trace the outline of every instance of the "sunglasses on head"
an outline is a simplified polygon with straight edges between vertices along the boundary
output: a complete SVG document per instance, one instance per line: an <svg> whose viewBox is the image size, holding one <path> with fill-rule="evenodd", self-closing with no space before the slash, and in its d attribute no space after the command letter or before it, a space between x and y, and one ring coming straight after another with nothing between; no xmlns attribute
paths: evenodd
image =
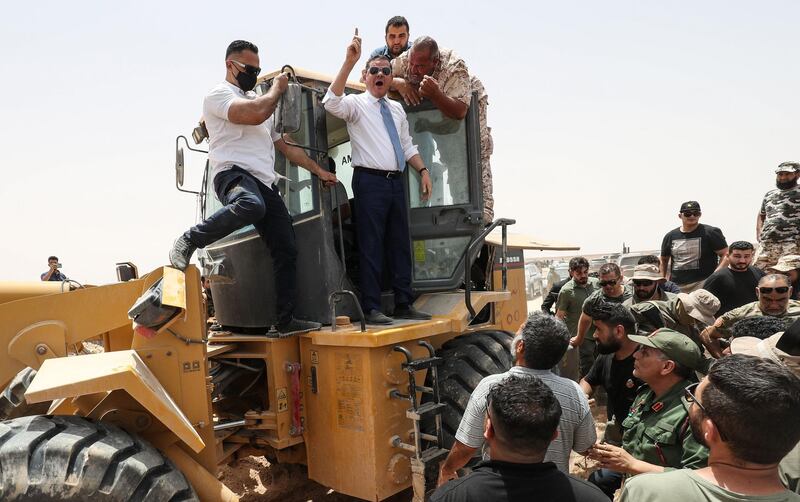
<svg viewBox="0 0 800 502"><path fill-rule="evenodd" d="M373 66L368 69L369 74L371 75L375 75L379 73L380 72L384 74L382 75L388 76L391 72L391 68L387 66L388 67L381 67Z"/></svg>
<svg viewBox="0 0 800 502"><path fill-rule="evenodd" d="M788 292L790 288L786 286L781 286L783 287L760 287L758 288L760 292L760 293L767 294L773 293L773 291L780 294L783 294Z"/></svg>
<svg viewBox="0 0 800 502"><path fill-rule="evenodd" d="M699 217L701 214L701 212L699 211L685 211L681 213L686 217Z"/></svg>
<svg viewBox="0 0 800 502"><path fill-rule="evenodd" d="M261 72L261 68L246 64L240 62L235 60L228 60L238 65L242 68L245 73L255 76L258 76Z"/></svg>
<svg viewBox="0 0 800 502"><path fill-rule="evenodd" d="M611 286L615 286L619 280L615 279L614 280L600 281L599 284L602 287Z"/></svg>
<svg viewBox="0 0 800 502"><path fill-rule="evenodd" d="M635 286L649 287L653 285L654 281L652 280L634 280L631 282L633 282Z"/></svg>

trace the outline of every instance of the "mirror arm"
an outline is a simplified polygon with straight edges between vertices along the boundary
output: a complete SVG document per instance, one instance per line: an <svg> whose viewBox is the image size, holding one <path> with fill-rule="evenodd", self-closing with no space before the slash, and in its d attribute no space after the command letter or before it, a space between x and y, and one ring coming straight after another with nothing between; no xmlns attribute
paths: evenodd
<svg viewBox="0 0 800 502"><path fill-rule="evenodd" d="M191 147L186 137L180 134L176 139L176 151L179 147L179 143L182 138L187 148L192 151L208 154L208 152L204 150ZM178 183L176 178L176 186L177 190L185 193L189 193L199 195L200 191L194 191L183 189Z"/></svg>

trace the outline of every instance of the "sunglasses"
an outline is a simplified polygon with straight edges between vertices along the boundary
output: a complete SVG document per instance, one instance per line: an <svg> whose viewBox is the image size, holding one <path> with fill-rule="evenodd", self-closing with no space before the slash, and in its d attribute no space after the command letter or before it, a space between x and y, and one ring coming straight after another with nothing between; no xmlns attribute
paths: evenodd
<svg viewBox="0 0 800 502"><path fill-rule="evenodd" d="M617 278L613 280L601 281L600 280L599 285L602 287L611 286L615 286L618 282Z"/></svg>
<svg viewBox="0 0 800 502"><path fill-rule="evenodd" d="M368 69L369 74L371 75L375 75L379 73L379 72L384 74L383 75L387 76L391 74L391 68L389 67L381 67L373 66Z"/></svg>
<svg viewBox="0 0 800 502"><path fill-rule="evenodd" d="M261 72L261 68L242 63L238 61L234 60L228 60L238 65L242 68L245 73L255 76L258 76Z"/></svg>
<svg viewBox="0 0 800 502"><path fill-rule="evenodd" d="M652 280L634 280L631 282L633 282L635 286L648 287L652 286L655 282Z"/></svg>
<svg viewBox="0 0 800 502"><path fill-rule="evenodd" d="M781 286L783 287L760 287L758 288L760 293L767 294L773 293L773 291L780 294L784 294L788 292L790 288L785 286Z"/></svg>
<svg viewBox="0 0 800 502"><path fill-rule="evenodd" d="M684 398L689 405L696 404L704 415L711 418L707 410L697 399L695 393L700 383L694 383L684 388ZM720 437L723 441L727 441L727 439L717 423L715 421L716 428L719 433Z"/></svg>
<svg viewBox="0 0 800 502"><path fill-rule="evenodd" d="M697 217L701 216L701 212L697 211L686 211L681 213L686 217Z"/></svg>

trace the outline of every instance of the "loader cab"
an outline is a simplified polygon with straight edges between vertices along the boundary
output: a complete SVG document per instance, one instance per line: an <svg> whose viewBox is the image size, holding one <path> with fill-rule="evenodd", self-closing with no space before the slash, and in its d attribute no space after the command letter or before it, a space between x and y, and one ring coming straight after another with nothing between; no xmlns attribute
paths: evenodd
<svg viewBox="0 0 800 502"><path fill-rule="evenodd" d="M298 252L296 316L328 324L331 320L328 298L336 290L358 291L358 249L355 222L355 204L351 184L353 172L350 141L345 122L325 112L322 100L332 78L298 69L296 78L302 87L301 127L297 132L283 136L286 142L301 146L320 165L335 172L340 183L325 189L317 178L304 169L291 163L276 150L275 170L281 177L277 185L293 220ZM419 106L406 109L412 136L431 174L433 189L430 200L422 202L419 195L419 175L411 168L405 170L406 194L408 201L413 267L412 286L417 293L458 289L463 281L465 252L470 242L483 228L477 108L471 107L464 121L445 118L430 102ZM204 273L211 278L217 321L224 326L241 330L259 332L275 323L275 297L272 264L268 249L252 225L237 231L201 251L199 257ZM222 206L215 195L207 166L199 197L201 218L205 218ZM348 299L337 305L337 314L358 318L356 306ZM388 311L393 307L388 276L383 301ZM262 78L256 92L267 91L275 72ZM364 85L348 82L346 93L365 92Z"/></svg>

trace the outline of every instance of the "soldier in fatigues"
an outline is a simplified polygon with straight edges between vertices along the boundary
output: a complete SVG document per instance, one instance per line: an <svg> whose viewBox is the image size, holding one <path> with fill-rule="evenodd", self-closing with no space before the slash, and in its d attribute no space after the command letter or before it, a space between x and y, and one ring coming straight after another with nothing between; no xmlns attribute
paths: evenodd
<svg viewBox="0 0 800 502"><path fill-rule="evenodd" d="M776 264L780 257L785 255L800 254L800 187L797 182L800 177L800 163L794 162L783 162L776 170L776 188L767 193L764 198L758 215L756 232L760 244L754 260L754 266L764 270L771 266Z"/></svg>
<svg viewBox="0 0 800 502"><path fill-rule="evenodd" d="M630 339L640 344L640 348L634 355L635 361L633 375L645 382L634 401L629 414L622 423L623 431L622 448L606 444L596 444L590 451L588 456L600 462L601 470L591 475L590 480L611 496L619 488L623 476L634 475L649 472L662 472L669 468L696 468L706 466L709 451L694 439L688 419L688 413L682 402L685 388L691 384L695 371L703 368L703 357L699 347L683 334L663 327L648 336L629 335Z"/></svg>
<svg viewBox="0 0 800 502"><path fill-rule="evenodd" d="M731 328L741 319L758 316L769 316L786 319L786 327L800 317L800 301L791 299L792 289L787 276L776 274L772 274L764 277L760 280L757 290L758 301L749 303L725 313L716 320L714 324L705 329L700 335L702 343L714 357L719 358L722 354L722 348L719 342L719 338L730 338Z"/></svg>
<svg viewBox="0 0 800 502"><path fill-rule="evenodd" d="M481 147L480 151L482 179L482 190L484 209L484 222L489 223L494 219L490 157L493 151L493 141L491 135L491 129L487 124L488 96L482 83L476 76L470 75L466 63L450 49L439 48L435 40L429 37L421 37L415 40L411 48L393 60L393 73L395 77L392 87L397 90L408 104L417 105L423 97L430 99L439 110L448 118L460 120L464 118L470 105L473 92L477 92ZM434 126L427 129L432 132L436 132Z"/></svg>

